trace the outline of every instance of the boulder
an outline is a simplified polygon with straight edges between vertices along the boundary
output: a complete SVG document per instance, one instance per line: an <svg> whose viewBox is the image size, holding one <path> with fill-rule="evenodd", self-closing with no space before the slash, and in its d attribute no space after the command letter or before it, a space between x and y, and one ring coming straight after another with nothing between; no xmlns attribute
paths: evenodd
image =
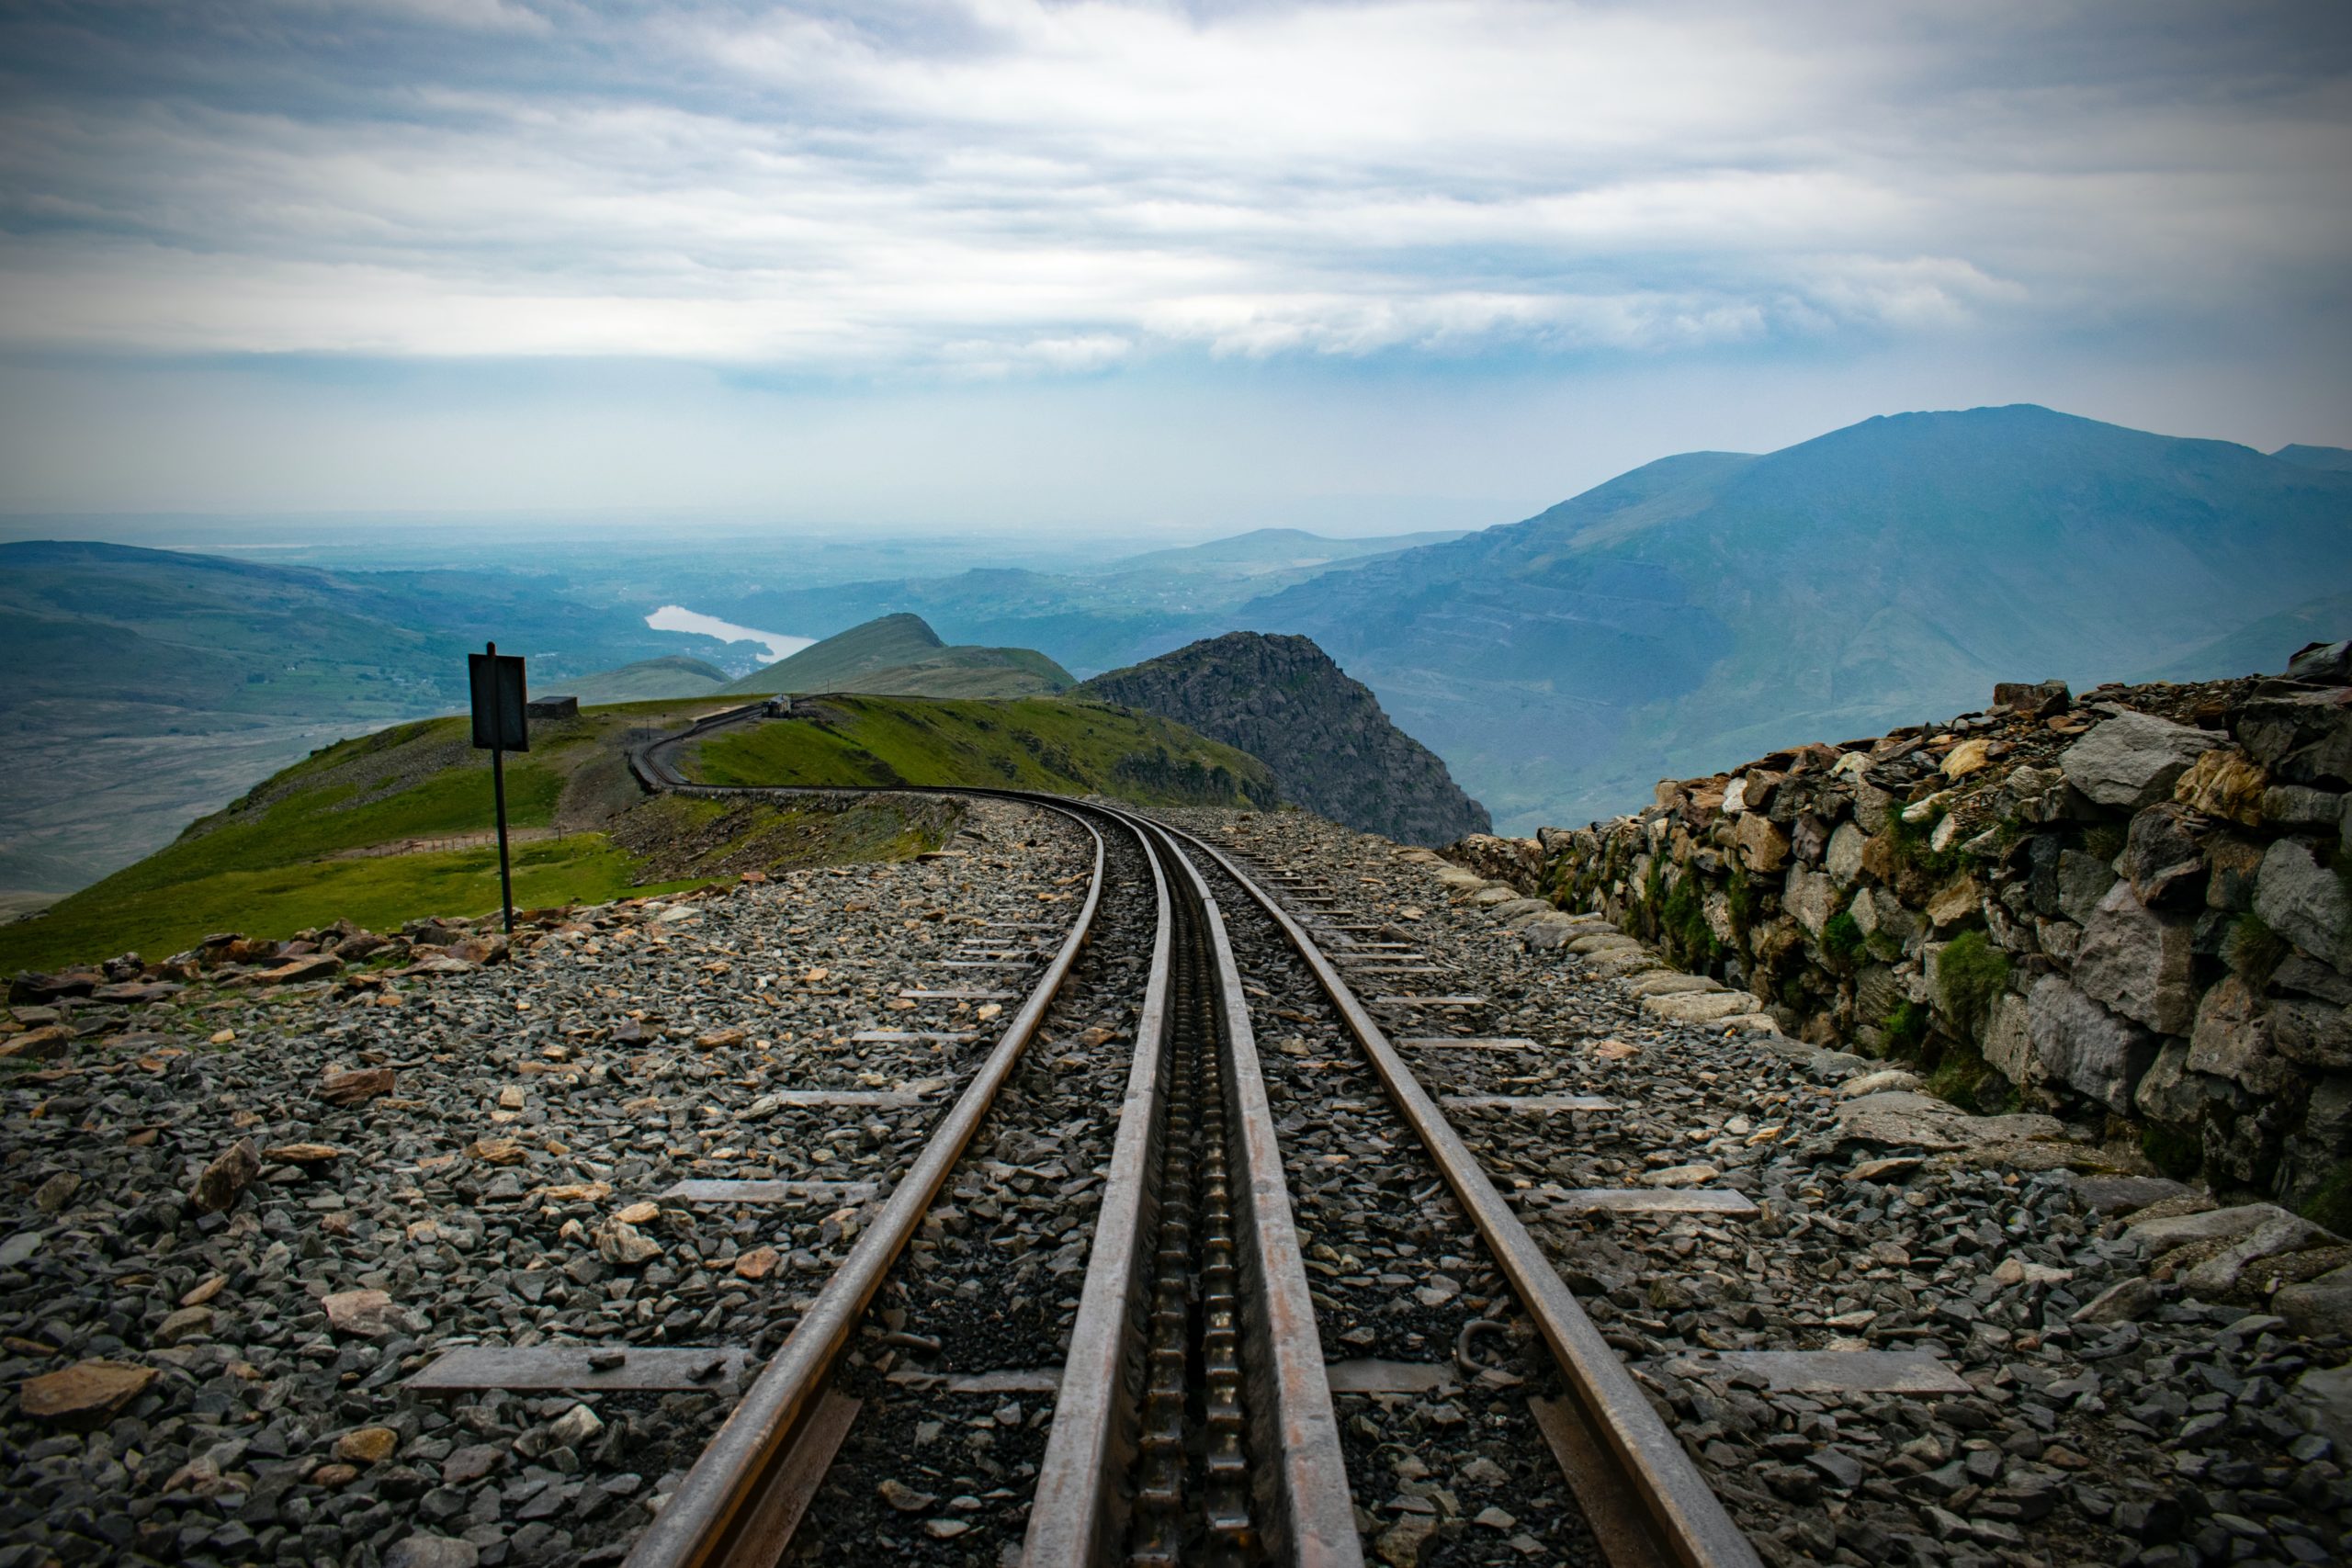
<svg viewBox="0 0 2352 1568"><path fill-rule="evenodd" d="M2208 1101L2227 1098L2229 1090L2216 1079L2189 1069L2190 1046L2186 1041L2173 1040L2165 1042L2133 1091L2132 1100L2139 1111L2154 1121L2178 1126L2195 1126L2201 1119Z"/></svg>
<svg viewBox="0 0 2352 1568"><path fill-rule="evenodd" d="M2270 929L2305 953L2342 970L2352 969L2352 894L2333 867L2323 864L2307 843L2284 838L2272 844L2263 859L2254 893L2254 913Z"/></svg>
<svg viewBox="0 0 2352 1568"><path fill-rule="evenodd" d="M2204 889L2207 908L2235 912L2249 911L2266 846L2259 842L2230 835L2217 834L2209 839L2206 849L2208 876Z"/></svg>
<svg viewBox="0 0 2352 1568"><path fill-rule="evenodd" d="M2071 693L2065 681L2052 679L2036 682L1996 682L1992 706L2044 717L2063 712L2072 705Z"/></svg>
<svg viewBox="0 0 2352 1568"><path fill-rule="evenodd" d="M2194 922L2189 918L2156 913L2141 903L2129 883L2119 882L2102 899L2088 923L2075 960L2073 983L2087 997L2164 1034L2187 1034L2194 1021L2198 998L2193 975Z"/></svg>
<svg viewBox="0 0 2352 1568"><path fill-rule="evenodd" d="M1760 813L1749 812L1740 817L1735 834L1735 840L1747 868L1752 872L1768 874L1779 872L1786 861L1790 846L1787 837L1766 817Z"/></svg>
<svg viewBox="0 0 2352 1568"><path fill-rule="evenodd" d="M1942 887L1927 903L1926 911L1931 923L1939 930L1962 923L1977 915L1983 905L1983 888L1973 874L1965 874Z"/></svg>
<svg viewBox="0 0 2352 1568"><path fill-rule="evenodd" d="M2259 802L2262 823L2276 831L2319 831L2335 829L2344 818L2346 797L2342 792L2286 784L2264 789ZM102 1000L112 987L103 987L94 996Z"/></svg>
<svg viewBox="0 0 2352 1568"><path fill-rule="evenodd" d="M2202 904L2207 859L2189 808L2168 801L2135 815L2129 828L2126 846L2113 868L2131 884L2135 897L2148 908L2186 908Z"/></svg>
<svg viewBox="0 0 2352 1568"><path fill-rule="evenodd" d="M2098 1215L2128 1213L2165 1200L2192 1195L2193 1190L2182 1183L2163 1178L2123 1176L2095 1176L2077 1178L2071 1186L2076 1199Z"/></svg>
<svg viewBox="0 0 2352 1568"><path fill-rule="evenodd" d="M339 1106L356 1105L393 1091L396 1080L394 1070L389 1067L366 1068L330 1072L322 1079L317 1094L320 1099Z"/></svg>
<svg viewBox="0 0 2352 1568"><path fill-rule="evenodd" d="M2118 880L2116 870L2108 863L2082 851L2064 850L2057 858L2056 883L2058 910L2078 925L2088 923L2098 905Z"/></svg>
<svg viewBox="0 0 2352 1568"><path fill-rule="evenodd" d="M2278 998L2270 1005L2270 1042L2280 1056L2306 1066L2335 1070L2352 1068L2352 1012L2340 1003L2296 998Z"/></svg>
<svg viewBox="0 0 2352 1568"><path fill-rule="evenodd" d="M2352 1336L2352 1265L2309 1280L2282 1288L2271 1298L2270 1310L2286 1320L2294 1332L2307 1337Z"/></svg>
<svg viewBox="0 0 2352 1568"><path fill-rule="evenodd" d="M385 1291L371 1289L361 1289L327 1294L320 1301L331 1328L339 1333L372 1339L383 1338L402 1331L408 1325L409 1316Z"/></svg>
<svg viewBox="0 0 2352 1568"><path fill-rule="evenodd" d="M1645 998L1641 1004L1643 1010L1670 1022L1710 1023L1736 1015L1761 1011L1762 1002L1748 992L1729 990L1714 992L1689 992Z"/></svg>
<svg viewBox="0 0 2352 1568"><path fill-rule="evenodd" d="M2235 747L2219 747L2200 754L2175 785L2173 798L2178 804L2203 816L2229 819L2249 827L2261 824L2261 798L2268 782L2266 774L2243 750Z"/></svg>
<svg viewBox="0 0 2352 1568"><path fill-rule="evenodd" d="M1782 893L1782 906L1812 937L1818 939L1838 906L1838 885L1826 872L1808 871L1801 865L1792 865Z"/></svg>
<svg viewBox="0 0 2352 1568"><path fill-rule="evenodd" d="M2124 710L2098 724L2060 756L2060 766L2069 783L2098 805L2135 811L2169 797L2177 781L2202 753L2222 743L2219 737L2148 715Z"/></svg>
<svg viewBox="0 0 2352 1568"><path fill-rule="evenodd" d="M1841 822L1830 835L1825 850L1824 863L1828 874L1842 886L1851 885L1862 871L1863 851L1869 837L1855 822Z"/></svg>
<svg viewBox="0 0 2352 1568"><path fill-rule="evenodd" d="M1908 1090L1888 1090L1852 1099L1838 1107L1835 1119L1838 1143L1891 1147L1917 1147L1935 1154L2026 1140L2062 1138L2064 1125L2052 1117L2037 1115L1971 1116L1944 1100Z"/></svg>
<svg viewBox="0 0 2352 1568"><path fill-rule="evenodd" d="M2331 643L2312 642L2305 645L2291 657L2286 671L2289 679L2320 684L2342 685L2352 684L2352 638ZM2346 1443L2347 1450L2352 1450L2352 1443Z"/></svg>
<svg viewBox="0 0 2352 1568"><path fill-rule="evenodd" d="M2258 1095L2274 1096L2291 1090L2299 1080L2299 1074L2271 1048L2271 1016L2262 998L2233 974L2209 989L2199 1002L2185 1061L2188 1070L2227 1079Z"/></svg>
<svg viewBox="0 0 2352 1568"><path fill-rule="evenodd" d="M2029 1030L2038 1063L2046 1075L2065 1083L2118 1113L2129 1113L2132 1093L2155 1056L2155 1042L2143 1027L2109 1012L2064 979L2052 974L2038 980L2029 997Z"/></svg>
<svg viewBox="0 0 2352 1568"><path fill-rule="evenodd" d="M2126 1233L2154 1255L2194 1242L2233 1239L2251 1233L2272 1220L2291 1216L2276 1204L2258 1203L2143 1219L2126 1218Z"/></svg>
<svg viewBox="0 0 2352 1568"><path fill-rule="evenodd" d="M2225 1298L2249 1286L2258 1294L2268 1294L2260 1285L2260 1264L2266 1259L2336 1243L2337 1238L2324 1229L2294 1214L2282 1214L2268 1220L2235 1240L2214 1256L2193 1266L2183 1278L2184 1286L2192 1294L2211 1300Z"/></svg>
<svg viewBox="0 0 2352 1568"><path fill-rule="evenodd" d="M2034 1057L2029 1021L2030 1007L2025 997L2005 990L1994 1002L1987 1021L1981 1051L1985 1062L2013 1084L2021 1087L2027 1085Z"/></svg>
<svg viewBox="0 0 2352 1568"><path fill-rule="evenodd" d="M2337 1461L2352 1456L2352 1365L2307 1370L2291 1385L2285 1404L2289 1412L2309 1430L2326 1438L2334 1444Z"/></svg>
<svg viewBox="0 0 2352 1568"><path fill-rule="evenodd" d="M2352 688L2337 687L2333 689L2267 692L2249 698L2234 717L2237 739L2252 758L2267 771L2274 782L2342 789L2352 787Z"/></svg>

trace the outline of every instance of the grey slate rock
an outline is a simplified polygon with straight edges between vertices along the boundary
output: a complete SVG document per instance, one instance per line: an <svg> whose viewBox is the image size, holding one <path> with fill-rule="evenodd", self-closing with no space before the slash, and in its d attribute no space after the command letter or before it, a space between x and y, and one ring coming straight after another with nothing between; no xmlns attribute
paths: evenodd
<svg viewBox="0 0 2352 1568"><path fill-rule="evenodd" d="M2096 804L2136 811L2167 798L2175 783L2200 753L2221 743L2221 737L2127 709L2098 724L2060 756L2060 766L2068 781Z"/></svg>

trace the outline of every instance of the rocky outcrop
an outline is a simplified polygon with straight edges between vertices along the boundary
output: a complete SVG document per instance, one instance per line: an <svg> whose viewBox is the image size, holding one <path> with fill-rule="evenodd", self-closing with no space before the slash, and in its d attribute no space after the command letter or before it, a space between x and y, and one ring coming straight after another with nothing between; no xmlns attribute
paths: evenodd
<svg viewBox="0 0 2352 1568"><path fill-rule="evenodd" d="M1370 690L1349 676L1306 637L1237 631L1084 682L1078 694L1156 714L1255 755L1273 769L1283 796L1334 820L1408 844L1435 845L1489 830L1489 815L1457 786L1441 759L1393 725Z"/></svg>
<svg viewBox="0 0 2352 1568"><path fill-rule="evenodd" d="M2130 1134L2171 1172L2301 1205L2352 1199L2352 653L2344 644L2305 649L2281 678L2097 689L2076 703L2059 683L2000 686L1989 710L1871 739L1784 750L1719 776L1661 783L1655 804L1637 815L1523 840L1471 840L1448 852L1484 874L1660 942L1680 964L1764 997L1788 1033L1934 1065L1948 1090L1989 1109L2037 1105Z"/></svg>

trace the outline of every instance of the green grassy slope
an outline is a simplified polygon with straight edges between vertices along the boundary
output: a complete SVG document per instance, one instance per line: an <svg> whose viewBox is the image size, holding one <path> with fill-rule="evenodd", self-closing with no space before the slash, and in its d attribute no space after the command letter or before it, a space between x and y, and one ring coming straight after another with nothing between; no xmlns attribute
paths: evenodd
<svg viewBox="0 0 2352 1568"><path fill-rule="evenodd" d="M464 718L418 720L322 749L192 827L167 847L57 903L39 919L0 925L0 974L134 952L160 959L220 930L275 939L345 916L379 931L426 915L475 916L495 909L499 897L488 754L472 750ZM726 705L723 698L658 700L589 709L575 720L534 724L530 751L509 758L506 779L517 907L596 901L747 870L905 856L936 845L954 829L952 806L900 796L857 801L713 802L643 796L627 772L626 748ZM1010 786L1073 794L1101 792L1148 803L1274 803L1264 764L1159 718L1050 699L944 701L859 695L812 700L818 716L725 733L701 746L700 775L718 783L856 785L894 783Z"/></svg>
<svg viewBox="0 0 2352 1568"><path fill-rule="evenodd" d="M1029 649L946 646L920 616L902 613L881 616L828 638L727 686L729 694L855 692L924 696L1040 696L1069 688L1076 679L1052 660Z"/></svg>
<svg viewBox="0 0 2352 1568"><path fill-rule="evenodd" d="M752 728L721 732L698 744L685 772L712 784L870 786L897 783L1021 788L1065 794L1100 793L1148 804L1274 804L1272 774L1258 760L1157 716L1090 704L1038 698L989 701L911 700L873 696L828 696L816 703L817 717L768 721Z"/></svg>

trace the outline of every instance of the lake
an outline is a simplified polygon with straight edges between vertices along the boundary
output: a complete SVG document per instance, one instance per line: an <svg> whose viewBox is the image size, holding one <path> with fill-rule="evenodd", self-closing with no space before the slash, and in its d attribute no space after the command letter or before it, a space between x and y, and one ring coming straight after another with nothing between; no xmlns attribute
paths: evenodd
<svg viewBox="0 0 2352 1568"><path fill-rule="evenodd" d="M749 641L765 645L770 663L813 645L817 639L750 628L673 604L662 606L644 618L650 629L706 636L724 641Z"/></svg>

